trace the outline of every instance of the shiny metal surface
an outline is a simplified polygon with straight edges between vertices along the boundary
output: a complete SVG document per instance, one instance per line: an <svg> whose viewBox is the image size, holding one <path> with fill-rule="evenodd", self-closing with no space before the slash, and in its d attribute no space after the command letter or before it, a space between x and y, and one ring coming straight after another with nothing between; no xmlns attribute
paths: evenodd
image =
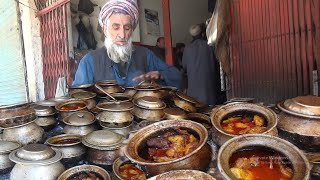
<svg viewBox="0 0 320 180"><path fill-rule="evenodd" d="M140 108L149 109L164 109L166 106L166 104L159 99L160 98L149 96L144 96L133 100L134 105L140 107Z"/></svg>
<svg viewBox="0 0 320 180"><path fill-rule="evenodd" d="M84 126L89 125L95 122L95 116L91 113L87 111L77 111L75 112L64 118L63 117L63 122L68 125L75 126Z"/></svg>
<svg viewBox="0 0 320 180"><path fill-rule="evenodd" d="M83 171L86 172L94 172L100 175L103 179L104 180L111 180L110 176L108 172L102 168L98 166L92 165L79 165L81 166L76 166L69 169L65 171L59 176L57 180L67 180L74 175Z"/></svg>
<svg viewBox="0 0 320 180"><path fill-rule="evenodd" d="M90 147L91 148L103 150L114 149L118 148L121 144L124 139L125 138L121 135L113 132L105 129L103 130L94 131L90 133L82 138L82 143L86 146Z"/></svg>

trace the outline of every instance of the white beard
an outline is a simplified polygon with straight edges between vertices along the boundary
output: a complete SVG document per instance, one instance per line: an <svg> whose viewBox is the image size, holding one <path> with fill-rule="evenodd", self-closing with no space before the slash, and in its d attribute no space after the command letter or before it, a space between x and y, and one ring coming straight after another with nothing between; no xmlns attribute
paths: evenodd
<svg viewBox="0 0 320 180"><path fill-rule="evenodd" d="M111 38L105 37L105 39L104 44L107 50L109 58L116 63L124 62L125 63L129 61L130 60L133 49L132 42L132 38L130 37L125 45L118 45L114 43L113 43Z"/></svg>

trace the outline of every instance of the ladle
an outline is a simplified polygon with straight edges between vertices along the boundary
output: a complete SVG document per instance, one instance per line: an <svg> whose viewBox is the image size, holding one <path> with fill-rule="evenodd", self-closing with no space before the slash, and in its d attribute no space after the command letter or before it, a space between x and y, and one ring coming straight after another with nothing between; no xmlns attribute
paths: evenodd
<svg viewBox="0 0 320 180"><path fill-rule="evenodd" d="M97 88L109 97L114 101L117 102L117 99L115 98L110 94L103 89L100 85L96 84L95 85L96 89Z"/></svg>

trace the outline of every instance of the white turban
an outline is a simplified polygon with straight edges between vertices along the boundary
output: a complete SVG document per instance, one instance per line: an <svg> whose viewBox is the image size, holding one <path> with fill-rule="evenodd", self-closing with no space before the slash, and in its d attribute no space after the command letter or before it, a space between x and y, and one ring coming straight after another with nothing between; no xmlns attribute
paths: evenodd
<svg viewBox="0 0 320 180"><path fill-rule="evenodd" d="M139 17L137 1L135 0L109 0L102 8L99 15L99 18L98 18L100 26L103 27L103 22L107 19L114 13L122 13L127 14L131 17L133 21L132 22L133 29L135 29L138 23L138 19Z"/></svg>

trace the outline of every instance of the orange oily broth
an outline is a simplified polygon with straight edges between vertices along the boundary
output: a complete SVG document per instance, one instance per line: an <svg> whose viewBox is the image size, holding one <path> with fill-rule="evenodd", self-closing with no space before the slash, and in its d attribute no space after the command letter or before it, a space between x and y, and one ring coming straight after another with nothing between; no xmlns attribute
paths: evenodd
<svg viewBox="0 0 320 180"><path fill-rule="evenodd" d="M289 162L287 158L282 155L271 150L267 150L260 148L255 148L251 149L247 149L243 150L237 152L232 155L229 161L230 167L235 167L236 160L239 158L249 158L254 156L259 158L259 165L257 166L249 166L249 168L243 168L252 172L252 178L248 178L251 180L289 180L290 178L281 173L280 166L279 162L273 162L273 169L270 169L270 157L274 157L272 158L283 160L282 165L284 165L284 167L288 167L292 169L292 165L291 162Z"/></svg>
<svg viewBox="0 0 320 180"><path fill-rule="evenodd" d="M266 119L262 116L257 114L249 114L247 115L238 115L230 117L221 121L221 126L225 132L236 135L246 134L249 132L243 133L240 132L244 130L247 128L251 129L257 127L267 127L267 123ZM257 125L254 120L254 116L255 117L262 120L263 122L263 124L261 125ZM242 127L237 127L238 124L242 125Z"/></svg>
<svg viewBox="0 0 320 180"><path fill-rule="evenodd" d="M127 180L136 179L141 179L143 176L144 178L144 172L138 168L133 164L127 163L128 164L124 164L119 167L119 172L121 177ZM138 178L139 176L140 178Z"/></svg>
<svg viewBox="0 0 320 180"><path fill-rule="evenodd" d="M86 106L84 105L86 104L80 103L74 103L72 104L68 104L64 105L59 109L64 110L75 110L80 109Z"/></svg>

